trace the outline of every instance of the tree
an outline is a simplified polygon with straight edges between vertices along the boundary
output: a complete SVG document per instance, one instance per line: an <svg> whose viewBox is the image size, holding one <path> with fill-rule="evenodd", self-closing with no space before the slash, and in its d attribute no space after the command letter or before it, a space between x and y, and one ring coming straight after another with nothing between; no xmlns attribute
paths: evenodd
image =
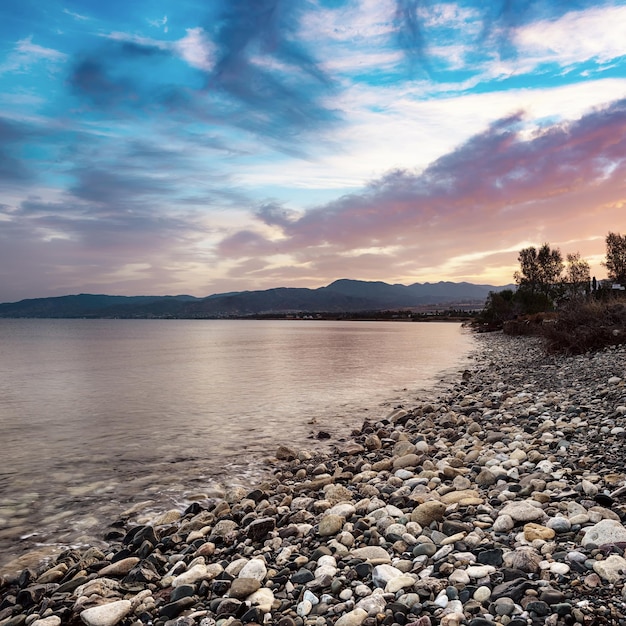
<svg viewBox="0 0 626 626"><path fill-rule="evenodd" d="M537 295L544 298L537 298L537 306L540 299L552 304L558 298L561 289L560 280L564 265L561 253L558 248L551 249L548 243L544 243L538 250L533 247L523 249L519 252L518 259L520 266L520 271L516 271L514 275L515 280L519 287L519 291L524 292L530 305Z"/></svg>
<svg viewBox="0 0 626 626"><path fill-rule="evenodd" d="M498 292L490 291L483 310L479 316L479 320L484 323L497 327L501 327L504 322L514 318L517 312L515 305L515 293L511 289Z"/></svg>
<svg viewBox="0 0 626 626"><path fill-rule="evenodd" d="M606 261L602 263L607 269L609 279L614 282L626 287L626 235L622 235L618 233L609 232L606 238Z"/></svg>
<svg viewBox="0 0 626 626"><path fill-rule="evenodd" d="M567 254L567 264L565 276L566 292L573 298L579 298L584 296L589 292L590 284L590 267L588 262L580 257L580 252L571 254Z"/></svg>

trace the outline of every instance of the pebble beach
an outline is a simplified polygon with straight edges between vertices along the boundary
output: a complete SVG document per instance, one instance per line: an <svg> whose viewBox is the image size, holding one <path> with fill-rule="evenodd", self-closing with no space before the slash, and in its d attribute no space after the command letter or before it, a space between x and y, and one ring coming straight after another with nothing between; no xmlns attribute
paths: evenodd
<svg viewBox="0 0 626 626"><path fill-rule="evenodd" d="M53 626L80 624L91 626L234 626L264 624L287 626L445 626L626 624L626 348L618 346L597 353L571 357L545 355L540 340L495 334L477 336L479 347L467 369L433 391L430 397L369 420L330 450L298 449L278 440L259 483L197 493L188 507L147 514L141 502L123 512L93 546L69 547L43 560L38 552L23 555L0 569L0 626Z"/></svg>

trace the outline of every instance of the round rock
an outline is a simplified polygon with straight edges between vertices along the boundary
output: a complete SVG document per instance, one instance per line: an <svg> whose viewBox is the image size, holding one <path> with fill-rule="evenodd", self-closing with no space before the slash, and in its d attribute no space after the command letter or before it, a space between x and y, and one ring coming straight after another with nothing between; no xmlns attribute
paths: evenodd
<svg viewBox="0 0 626 626"><path fill-rule="evenodd" d="M264 580L267 574L267 569L265 564L262 560L254 558L250 560L243 566L238 575L238 578L250 578L255 579L260 582Z"/></svg>
<svg viewBox="0 0 626 626"><path fill-rule="evenodd" d="M320 536L332 536L337 534L343 527L345 520L342 516L335 514L327 514L319 521L318 532Z"/></svg>
<svg viewBox="0 0 626 626"><path fill-rule="evenodd" d="M531 542L538 539L544 541L548 541L554 538L556 532L554 529L532 522L524 525L523 533L526 541Z"/></svg>
<svg viewBox="0 0 626 626"><path fill-rule="evenodd" d="M361 559L373 565L387 564L391 563L391 556L385 549L379 546L365 546L351 551L351 556L356 559Z"/></svg>
<svg viewBox="0 0 626 626"><path fill-rule="evenodd" d="M438 501L426 501L415 508L411 514L411 521L415 522L423 526L429 526L434 521L442 521L447 506L445 503Z"/></svg>
<svg viewBox="0 0 626 626"><path fill-rule="evenodd" d="M355 609L343 615L335 622L335 626L360 626L366 618L368 614L364 609L359 608L355 608Z"/></svg>
<svg viewBox="0 0 626 626"><path fill-rule="evenodd" d="M582 545L586 547L591 544L598 546L605 544L612 544L622 542L626 542L626 529L619 521L605 519L586 529L585 535L582 540Z"/></svg>
<svg viewBox="0 0 626 626"><path fill-rule="evenodd" d="M615 583L626 577L626 559L617 555L610 555L607 559L594 562L593 567L594 571L603 579L611 583Z"/></svg>
<svg viewBox="0 0 626 626"><path fill-rule="evenodd" d="M255 578L237 578L232 581L228 594L231 597L238 599L244 599L259 589L261 584L259 580Z"/></svg>
<svg viewBox="0 0 626 626"><path fill-rule="evenodd" d="M499 516L506 515L510 516L514 521L523 522L527 522L539 520L545 517L544 511L540 508L527 501L520 501L518 502L510 502L501 509L498 514Z"/></svg>
<svg viewBox="0 0 626 626"><path fill-rule="evenodd" d="M80 614L82 621L88 626L114 626L127 616L131 610L131 602L127 600L120 600L83 610Z"/></svg>

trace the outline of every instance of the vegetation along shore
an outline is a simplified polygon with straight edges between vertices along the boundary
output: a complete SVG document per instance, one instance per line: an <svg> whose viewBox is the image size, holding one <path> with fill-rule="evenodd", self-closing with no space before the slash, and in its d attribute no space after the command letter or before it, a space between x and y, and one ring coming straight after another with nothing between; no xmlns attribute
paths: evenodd
<svg viewBox="0 0 626 626"><path fill-rule="evenodd" d="M472 366L430 397L366 423L330 455L278 445L263 482L217 494L202 494L184 510L170 510L150 519L131 509L112 522L105 541L97 545L69 548L45 564L29 563L27 555L3 568L0 592L0 626L79 624L102 626L139 624L223 626L272 623L288 626L420 625L626 624L626 528L622 523L626 515L624 446L626 402L626 349L621 345L578 356L547 355L540 339L494 333L481 335Z"/></svg>

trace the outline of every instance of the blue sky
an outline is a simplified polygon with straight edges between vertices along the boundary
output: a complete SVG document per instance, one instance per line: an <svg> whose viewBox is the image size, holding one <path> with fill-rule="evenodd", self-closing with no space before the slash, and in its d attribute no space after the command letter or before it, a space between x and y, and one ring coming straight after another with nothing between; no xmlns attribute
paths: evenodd
<svg viewBox="0 0 626 626"><path fill-rule="evenodd" d="M445 280L501 284L511 282L519 248L548 242L565 252L580 252L600 279L605 237L609 231L626 233L626 2L498 0L489 3L418 0L163 0L156 2L23 0L0 4L0 301L73 293L209 295L217 292L285 286L320 286L342 277L405 283Z"/></svg>

